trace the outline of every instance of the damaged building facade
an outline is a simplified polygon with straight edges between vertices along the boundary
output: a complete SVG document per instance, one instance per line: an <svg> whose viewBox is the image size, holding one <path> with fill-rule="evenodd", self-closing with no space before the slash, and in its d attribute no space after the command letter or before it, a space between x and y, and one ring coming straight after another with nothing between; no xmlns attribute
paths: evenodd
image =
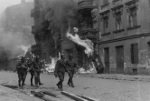
<svg viewBox="0 0 150 101"><path fill-rule="evenodd" d="M49 2L49 0L34 0L34 4L35 6L33 10L31 12L31 17L35 18L34 19L34 26L32 26L32 33L34 36L36 43L37 44L33 45L31 49L33 54L40 56L40 58L44 59L48 62L50 62L50 57L58 57L60 52L62 54L65 54L67 59L69 54L73 54L75 57L75 61L76 59L77 61L75 53L76 54L75 44L73 42L66 38L65 31L67 29L63 28L66 27L62 25L62 28L55 28L52 26L50 25L53 24L49 21L45 19L46 17L51 15L54 12L50 12L50 13L43 7L46 6Z"/></svg>
<svg viewBox="0 0 150 101"><path fill-rule="evenodd" d="M75 60L80 67L85 67L85 69L88 69L88 64L89 60L87 56L84 52L85 48L82 47L76 44L67 38L64 33L60 33L64 31L56 30L54 30L53 27L50 27L50 22L46 20L43 20L43 16L45 12L46 11L42 10L43 5L47 3L47 0L34 0L35 5L34 9L31 12L31 17L35 18L34 19L34 25L32 28L32 33L33 33L35 38L36 44L32 46L32 53L33 53L40 56L40 57L45 59L48 60L50 56L51 57L55 57L58 56L59 52L65 54L67 60L69 54L73 54ZM82 40L87 38L90 39L94 43L95 53L99 52L98 51L97 44L98 40L97 35L98 37L98 30L95 26L94 28L93 18L97 19L96 18L96 16L94 17L92 16L92 12L96 7L97 6L93 5L93 0L81 0L77 2L77 9L76 9L78 17L78 22L77 20L78 26L75 26L79 28L79 33L78 33ZM71 32L74 34L72 30Z"/></svg>
<svg viewBox="0 0 150 101"><path fill-rule="evenodd" d="M149 0L99 0L100 4L99 9L99 13L101 17L100 22L101 39L99 43L101 60L102 59L105 66L105 69L106 73L112 73L133 74L149 74L150 64L149 65L150 57L150 4Z"/></svg>
<svg viewBox="0 0 150 101"><path fill-rule="evenodd" d="M110 73L133 74L149 74L150 60L150 12L150 4L149 0L79 0L77 4L78 6L77 10L78 20L79 36L83 39L87 38L93 41L94 47L94 52L99 55L102 62L104 66L104 73ZM35 24L32 28L32 33L35 35L36 45L32 46L32 52L44 58L48 58L51 56L58 56L58 51L65 54L67 59L69 54L73 54L78 65L86 68L88 64L89 60L87 56L84 52L84 48L78 45L73 43L72 41L68 40L64 34L59 34L62 33L58 30L53 30L48 26L50 22L41 19L43 11L39 9L42 7L42 3L47 2L42 0L35 0L35 7L32 11L31 16L35 19ZM48 34L41 34L46 33Z"/></svg>

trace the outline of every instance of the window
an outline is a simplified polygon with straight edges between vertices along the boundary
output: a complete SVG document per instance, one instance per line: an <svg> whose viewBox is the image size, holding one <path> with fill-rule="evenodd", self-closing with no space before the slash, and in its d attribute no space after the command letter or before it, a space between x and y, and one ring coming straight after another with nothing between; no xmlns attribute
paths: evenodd
<svg viewBox="0 0 150 101"><path fill-rule="evenodd" d="M103 33L108 33L109 21L109 17L110 11L109 10L102 13L101 14L102 21Z"/></svg>
<svg viewBox="0 0 150 101"><path fill-rule="evenodd" d="M137 0L132 0L134 1L127 2L126 4L128 16L128 25L129 27L133 27L138 26L137 21L137 14L138 4Z"/></svg>
<svg viewBox="0 0 150 101"><path fill-rule="evenodd" d="M123 9L123 5L121 5L117 7L112 9L113 15L115 19L115 30L121 30L122 28L122 17Z"/></svg>
<svg viewBox="0 0 150 101"><path fill-rule="evenodd" d="M138 62L138 44L136 42L135 44L131 44L131 63L133 64L137 64Z"/></svg>
<svg viewBox="0 0 150 101"><path fill-rule="evenodd" d="M121 13L117 13L115 19L116 30L118 30L122 29L122 24Z"/></svg>
<svg viewBox="0 0 150 101"><path fill-rule="evenodd" d="M130 10L128 15L128 19L129 27L132 27L137 26L137 11L135 7L131 9Z"/></svg>
<svg viewBox="0 0 150 101"><path fill-rule="evenodd" d="M107 32L108 24L108 17L104 17L106 18L103 18L103 28L105 34Z"/></svg>

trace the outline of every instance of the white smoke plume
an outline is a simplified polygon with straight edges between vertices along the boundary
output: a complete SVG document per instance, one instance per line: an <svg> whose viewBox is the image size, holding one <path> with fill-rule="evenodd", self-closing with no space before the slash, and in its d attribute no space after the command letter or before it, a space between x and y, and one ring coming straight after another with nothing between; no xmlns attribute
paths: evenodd
<svg viewBox="0 0 150 101"><path fill-rule="evenodd" d="M14 33L9 31L5 31L1 29L0 30L0 37L1 35L0 40L0 47L4 49L4 50L8 50L5 52L9 51L9 54L7 58L14 58L20 55L23 55L21 56L25 55L25 54L30 46L31 44L31 42L30 44L23 35L23 33L17 32Z"/></svg>
<svg viewBox="0 0 150 101"><path fill-rule="evenodd" d="M24 51L25 52L21 55L25 56L30 47L31 46L19 45L21 46L16 47Z"/></svg>
<svg viewBox="0 0 150 101"><path fill-rule="evenodd" d="M80 39L79 35L78 34L72 35L70 32L70 28L69 28L66 35L68 38L77 44L82 46L85 47L85 52L88 56L92 56L94 51L93 44L91 40L87 39L84 40ZM74 28L75 32L78 32L78 29L76 28Z"/></svg>

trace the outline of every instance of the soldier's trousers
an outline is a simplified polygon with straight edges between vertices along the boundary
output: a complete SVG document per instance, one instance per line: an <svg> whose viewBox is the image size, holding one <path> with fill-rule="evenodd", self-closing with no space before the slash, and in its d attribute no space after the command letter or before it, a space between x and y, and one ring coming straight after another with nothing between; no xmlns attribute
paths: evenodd
<svg viewBox="0 0 150 101"><path fill-rule="evenodd" d="M38 71L38 75L39 81L39 86L41 84L41 80L40 77L41 71Z"/></svg>
<svg viewBox="0 0 150 101"><path fill-rule="evenodd" d="M59 78L59 82L57 84L60 88L61 90L63 88L63 84L65 73L63 72L59 72L57 73Z"/></svg>
<svg viewBox="0 0 150 101"><path fill-rule="evenodd" d="M73 86L74 86L73 82L73 78L75 71L74 70L70 70L68 74L69 78L68 81L68 85Z"/></svg>
<svg viewBox="0 0 150 101"><path fill-rule="evenodd" d="M19 87L23 86L21 87L23 87L26 75L26 72L18 72L18 80L19 78L18 83Z"/></svg>
<svg viewBox="0 0 150 101"><path fill-rule="evenodd" d="M33 85L33 83L34 71L30 71L31 76L30 81L32 87Z"/></svg>
<svg viewBox="0 0 150 101"><path fill-rule="evenodd" d="M39 76L38 71L34 71L34 74L35 86L38 86L39 82Z"/></svg>
<svg viewBox="0 0 150 101"><path fill-rule="evenodd" d="M27 69L25 72L24 82L23 82L25 86L25 82L27 74Z"/></svg>

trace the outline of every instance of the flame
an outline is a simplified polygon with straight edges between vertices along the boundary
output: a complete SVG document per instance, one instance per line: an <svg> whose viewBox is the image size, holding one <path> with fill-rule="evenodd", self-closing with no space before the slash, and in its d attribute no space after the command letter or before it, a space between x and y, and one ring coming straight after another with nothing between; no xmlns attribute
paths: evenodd
<svg viewBox="0 0 150 101"><path fill-rule="evenodd" d="M85 51L84 51L88 56L93 55L94 50L92 41L88 39L83 40L79 38L81 37L78 36L78 34L72 35L70 32L70 28L69 28L66 35L67 37L68 38L79 45L83 46L84 48L85 46ZM74 27L75 32L78 32L78 28Z"/></svg>
<svg viewBox="0 0 150 101"><path fill-rule="evenodd" d="M80 68L79 71L79 73L84 74L93 73L97 73L95 66L93 62L90 62L89 65L90 69L88 70L83 69L85 68Z"/></svg>
<svg viewBox="0 0 150 101"><path fill-rule="evenodd" d="M45 64L46 68L45 67L46 72L50 73L54 72L55 66L58 59L59 58L51 58L51 63L49 64Z"/></svg>

